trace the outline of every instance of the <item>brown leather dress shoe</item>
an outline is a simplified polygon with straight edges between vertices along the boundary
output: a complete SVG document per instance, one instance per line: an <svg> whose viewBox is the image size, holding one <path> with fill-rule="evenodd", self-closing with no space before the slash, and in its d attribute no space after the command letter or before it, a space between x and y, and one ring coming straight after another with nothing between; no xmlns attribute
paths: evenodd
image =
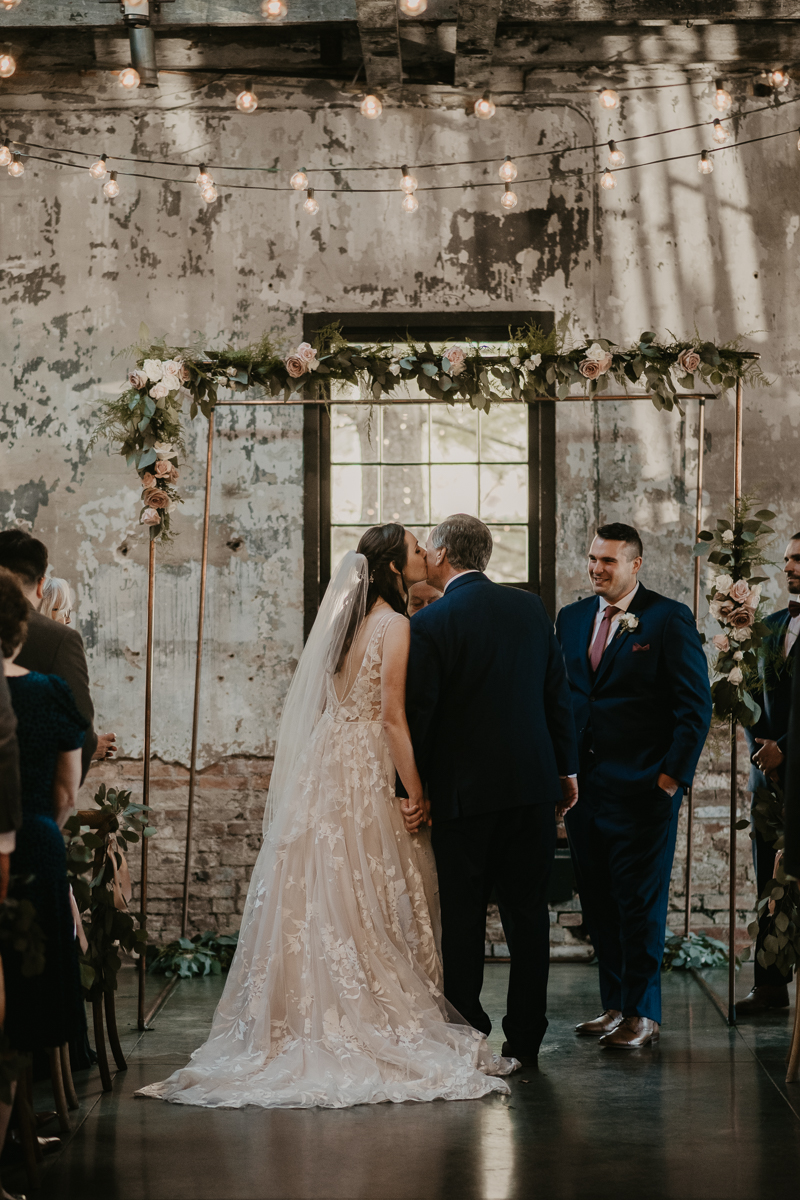
<svg viewBox="0 0 800 1200"><path fill-rule="evenodd" d="M736 1015L747 1015L758 1014L771 1009L788 1009L789 1003L788 985L761 985L753 987L746 997L736 1003Z"/></svg>
<svg viewBox="0 0 800 1200"><path fill-rule="evenodd" d="M575 1028L575 1033L581 1036L601 1037L617 1028L623 1019L621 1011L613 1010L605 1010L602 1015L594 1019L580 1023Z"/></svg>
<svg viewBox="0 0 800 1200"><path fill-rule="evenodd" d="M637 1049L657 1042L660 1036L660 1025L651 1019L635 1016L623 1018L619 1025L610 1033L602 1037L599 1044L605 1048L627 1050Z"/></svg>

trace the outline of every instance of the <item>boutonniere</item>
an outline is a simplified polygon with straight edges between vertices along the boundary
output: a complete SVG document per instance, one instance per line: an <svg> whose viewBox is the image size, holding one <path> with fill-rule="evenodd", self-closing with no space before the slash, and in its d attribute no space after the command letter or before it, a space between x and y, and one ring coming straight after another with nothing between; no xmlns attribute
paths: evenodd
<svg viewBox="0 0 800 1200"><path fill-rule="evenodd" d="M638 618L635 614L628 612L623 612L620 617L617 632L617 636L633 632L638 628L640 623Z"/></svg>

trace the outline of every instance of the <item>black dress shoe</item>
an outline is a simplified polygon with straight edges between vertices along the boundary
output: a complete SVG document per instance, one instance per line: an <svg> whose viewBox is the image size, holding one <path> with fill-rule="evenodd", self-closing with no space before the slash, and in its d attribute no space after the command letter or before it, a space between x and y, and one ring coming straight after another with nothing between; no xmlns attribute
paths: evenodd
<svg viewBox="0 0 800 1200"><path fill-rule="evenodd" d="M522 1068L527 1069L538 1069L538 1051L533 1053L525 1053L513 1049L508 1042L504 1042L501 1051L501 1056L505 1058L514 1058L520 1062Z"/></svg>
<svg viewBox="0 0 800 1200"><path fill-rule="evenodd" d="M746 997L736 1003L736 1015L750 1015L759 1014L771 1009L788 1009L790 1003L787 985L758 985L753 987Z"/></svg>

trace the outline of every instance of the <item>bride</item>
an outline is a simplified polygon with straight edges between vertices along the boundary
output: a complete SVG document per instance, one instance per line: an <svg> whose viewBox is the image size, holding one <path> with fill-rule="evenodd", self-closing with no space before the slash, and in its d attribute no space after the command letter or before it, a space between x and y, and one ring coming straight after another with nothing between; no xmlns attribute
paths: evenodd
<svg viewBox="0 0 800 1200"><path fill-rule="evenodd" d="M501 1077L519 1064L490 1054L484 1035L465 1023L443 997L436 878L421 786L403 705L410 635L406 607L408 585L426 578L425 551L403 526L391 524L366 531L356 551L345 554L328 588L284 705L265 817L265 837L252 875L237 949L209 1037L181 1071L136 1093L181 1103L215 1107L344 1107L363 1103L469 1099L509 1088ZM403 780L409 799L402 804L395 796L395 771Z"/></svg>

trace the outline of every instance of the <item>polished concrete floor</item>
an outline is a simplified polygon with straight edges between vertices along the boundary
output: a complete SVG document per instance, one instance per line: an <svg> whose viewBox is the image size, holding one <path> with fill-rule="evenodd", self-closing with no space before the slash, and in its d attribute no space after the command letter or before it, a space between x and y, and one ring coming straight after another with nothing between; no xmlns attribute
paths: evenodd
<svg viewBox="0 0 800 1200"><path fill-rule="evenodd" d="M784 1058L791 1028L790 1014L776 1014L730 1031L694 979L679 972L664 977L666 1024L659 1048L627 1054L602 1052L594 1041L574 1038L573 1023L598 1011L596 967L557 963L551 973L551 1023L537 1072L523 1071L512 1077L512 1097L491 1096L475 1102L366 1106L348 1110L204 1110L133 1098L134 1089L164 1077L184 1062L207 1030L221 985L218 979L181 982L147 1034L136 1032L134 977L123 971L119 1008L129 1069L115 1076L113 1093L102 1094L96 1070L77 1078L82 1103L73 1137L45 1166L41 1200L401 1200L516 1200L520 1198L646 1200L795 1200L800 1194L800 1085L784 1085ZM493 1017L501 1015L507 965L488 964L484 1000ZM725 975L709 973L719 992L725 991ZM3 1182L24 1190L24 1180L8 1176ZM498 1021L492 1043L501 1041ZM743 973L740 993L750 985Z"/></svg>

